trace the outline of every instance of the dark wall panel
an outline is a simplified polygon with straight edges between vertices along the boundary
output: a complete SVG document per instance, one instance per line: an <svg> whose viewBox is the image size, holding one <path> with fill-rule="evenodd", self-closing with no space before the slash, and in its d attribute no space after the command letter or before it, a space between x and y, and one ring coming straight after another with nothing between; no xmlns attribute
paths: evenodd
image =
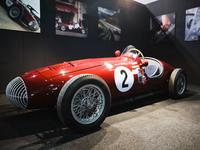
<svg viewBox="0 0 200 150"><path fill-rule="evenodd" d="M23 41L23 37L21 33L20 32L6 31L1 31L0 29L0 36L1 34L0 43L0 53L1 51L0 58L0 89L3 90L4 90L7 83L10 80L14 77L18 75L19 72L23 72L24 56Z"/></svg>
<svg viewBox="0 0 200 150"><path fill-rule="evenodd" d="M147 8L152 12L152 15L157 16L164 14L167 14L175 12L176 14L176 30L175 41L166 42L156 46L155 45L151 47L152 51L152 53L156 55L155 53L156 51L157 55L162 57L163 59L176 67L180 67L184 68L188 76L188 81L191 83L196 84L200 84L200 70L198 69L200 65L200 41L186 42L184 41L185 33L185 11L188 9L196 7L200 7L200 1L198 0L166 0L160 0L155 2L148 5L147 4Z"/></svg>
<svg viewBox="0 0 200 150"><path fill-rule="evenodd" d="M31 37L29 33L24 33L23 35L23 39L24 59L24 71L28 71L34 69L36 69L40 67L45 65L45 60L44 47L44 43L43 45L44 40L42 36L38 34L32 34Z"/></svg>

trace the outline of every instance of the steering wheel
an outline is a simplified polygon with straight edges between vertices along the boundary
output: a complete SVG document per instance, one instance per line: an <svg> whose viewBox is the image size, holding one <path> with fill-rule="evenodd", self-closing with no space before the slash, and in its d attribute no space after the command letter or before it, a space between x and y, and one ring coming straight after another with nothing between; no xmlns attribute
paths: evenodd
<svg viewBox="0 0 200 150"><path fill-rule="evenodd" d="M145 59L144 60L144 56L143 53L139 50L135 48L130 48L132 49L129 49L127 53L130 52L134 52L135 51L139 53L137 54L139 58L140 54L142 57L143 63Z"/></svg>

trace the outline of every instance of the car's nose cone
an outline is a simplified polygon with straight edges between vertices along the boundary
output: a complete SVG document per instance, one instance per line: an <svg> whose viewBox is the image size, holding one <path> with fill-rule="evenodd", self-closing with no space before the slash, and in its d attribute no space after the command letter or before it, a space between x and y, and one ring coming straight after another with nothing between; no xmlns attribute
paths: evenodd
<svg viewBox="0 0 200 150"><path fill-rule="evenodd" d="M6 95L10 102L14 105L22 109L25 109L27 107L28 103L28 98L27 89L25 84L22 78L21 77L17 77L14 79L7 85L6 90Z"/></svg>

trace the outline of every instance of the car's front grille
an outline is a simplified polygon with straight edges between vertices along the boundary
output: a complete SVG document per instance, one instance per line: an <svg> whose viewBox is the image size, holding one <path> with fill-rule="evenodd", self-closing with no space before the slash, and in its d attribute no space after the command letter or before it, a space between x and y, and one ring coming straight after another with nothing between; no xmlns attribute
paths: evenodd
<svg viewBox="0 0 200 150"><path fill-rule="evenodd" d="M14 79L7 85L6 90L6 95L10 102L14 105L20 108L25 109L27 107L28 103L28 98L26 86L22 78L21 77L17 77Z"/></svg>

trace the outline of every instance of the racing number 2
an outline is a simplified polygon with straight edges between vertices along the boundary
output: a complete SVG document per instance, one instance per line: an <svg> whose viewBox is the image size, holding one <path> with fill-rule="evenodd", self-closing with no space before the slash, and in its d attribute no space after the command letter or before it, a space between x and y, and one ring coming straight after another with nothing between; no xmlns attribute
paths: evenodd
<svg viewBox="0 0 200 150"><path fill-rule="evenodd" d="M131 89L131 86L132 88L134 82L134 78L133 74L128 68L121 66L120 66L116 68L114 74L115 83L118 90L122 92L126 92Z"/></svg>
<svg viewBox="0 0 200 150"><path fill-rule="evenodd" d="M124 79L122 83L122 88L124 88L128 87L128 84L126 84L127 76L127 75L126 71L122 70L121 69L120 73L125 75Z"/></svg>

